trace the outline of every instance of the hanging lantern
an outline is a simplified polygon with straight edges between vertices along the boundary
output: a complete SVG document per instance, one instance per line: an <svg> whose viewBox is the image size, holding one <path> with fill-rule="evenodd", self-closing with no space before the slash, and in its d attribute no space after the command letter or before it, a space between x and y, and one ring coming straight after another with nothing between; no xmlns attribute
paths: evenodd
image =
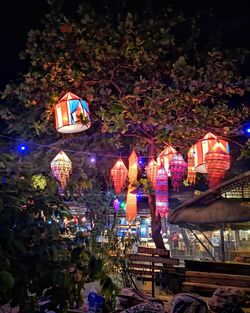
<svg viewBox="0 0 250 313"><path fill-rule="evenodd" d="M172 146L168 145L159 155L157 159L157 163L160 165L161 164L163 164L165 169L168 174L168 176L170 176L169 165L171 160L172 160L176 153L176 151Z"/></svg>
<svg viewBox="0 0 250 313"><path fill-rule="evenodd" d="M60 185L59 190L61 192L63 192L67 184L72 167L72 164L70 160L66 154L62 151L60 151L52 161L51 164L51 168L53 176L57 179Z"/></svg>
<svg viewBox="0 0 250 313"><path fill-rule="evenodd" d="M159 165L155 160L151 160L147 166L146 168L146 172L147 178L151 184L154 190L156 187L156 176L159 166Z"/></svg>
<svg viewBox="0 0 250 313"><path fill-rule="evenodd" d="M177 153L172 160L171 159L169 170L170 168L172 187L173 185L174 191L179 191L179 188L183 181L184 175L186 171L187 167L187 163L185 162L181 153Z"/></svg>
<svg viewBox="0 0 250 313"><path fill-rule="evenodd" d="M223 178L225 174L225 171L229 169L230 167L230 156L227 150L223 144L219 141L218 140L212 148L211 151L207 153L205 159L207 167L208 179L209 183L209 187L212 188L219 184Z"/></svg>
<svg viewBox="0 0 250 313"><path fill-rule="evenodd" d="M133 150L129 158L129 168L128 172L129 182L132 183L137 181L138 169L138 158L135 151Z"/></svg>
<svg viewBox="0 0 250 313"><path fill-rule="evenodd" d="M116 213L119 211L120 203L118 199L119 198L116 198L113 203L114 209Z"/></svg>
<svg viewBox="0 0 250 313"><path fill-rule="evenodd" d="M194 145L195 167L196 172L203 173L207 173L207 171L205 159L206 153L210 152L212 148L217 141L219 137L215 135L210 132L209 132ZM223 139L219 141L223 144L222 145L228 150L229 153L229 148L228 141L227 141Z"/></svg>
<svg viewBox="0 0 250 313"><path fill-rule="evenodd" d="M160 214L160 217L168 216L169 211L168 194L168 175L163 165L161 165L158 170L156 176L156 189L155 193L156 199L156 208L155 215L157 219Z"/></svg>
<svg viewBox="0 0 250 313"><path fill-rule="evenodd" d="M127 179L128 171L125 165L121 159L119 159L111 170L111 178L112 178L116 194L119 194L125 186L126 184Z"/></svg>
<svg viewBox="0 0 250 313"><path fill-rule="evenodd" d="M88 103L80 98L74 94L69 92L64 95L54 107L55 114L56 128L58 132L63 133L74 133L81 132L89 128L91 124L89 116L90 112L89 111ZM83 125L83 121L87 121Z"/></svg>
<svg viewBox="0 0 250 313"><path fill-rule="evenodd" d="M126 204L126 217L127 221L131 222L132 221L136 218L137 214L137 196L136 194L131 192L133 189L134 188L129 187L127 195Z"/></svg>
<svg viewBox="0 0 250 313"><path fill-rule="evenodd" d="M195 154L194 145L192 145L188 152L188 166L187 179L190 185L191 184L195 184L196 180L195 160Z"/></svg>
<svg viewBox="0 0 250 313"><path fill-rule="evenodd" d="M137 163L138 159L136 154L134 150L133 150L129 158L129 172L128 170L129 186L127 195L126 208L126 219L130 222L136 218L137 214L137 197L135 193L132 193L133 189L133 182L134 184L137 180L138 170L138 165Z"/></svg>

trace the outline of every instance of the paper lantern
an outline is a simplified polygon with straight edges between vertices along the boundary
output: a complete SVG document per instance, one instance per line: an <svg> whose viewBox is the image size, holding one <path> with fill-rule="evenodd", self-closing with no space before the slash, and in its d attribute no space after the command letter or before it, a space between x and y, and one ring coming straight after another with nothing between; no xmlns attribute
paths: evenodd
<svg viewBox="0 0 250 313"><path fill-rule="evenodd" d="M120 203L118 199L116 198L113 203L114 209L116 213L119 211Z"/></svg>
<svg viewBox="0 0 250 313"><path fill-rule="evenodd" d="M161 217L162 217L166 216L167 218L169 211L168 191L168 175L163 164L159 167L159 168L156 175L156 189L155 193L156 199L156 208L155 215L157 219L159 215Z"/></svg>
<svg viewBox="0 0 250 313"><path fill-rule="evenodd" d="M126 217L127 221L131 222L132 221L135 219L136 219L137 213L137 196L136 194L131 192L133 189L132 187L129 187L127 195L126 204Z"/></svg>
<svg viewBox="0 0 250 313"><path fill-rule="evenodd" d="M179 191L179 188L183 181L184 176L187 168L187 163L185 162L181 153L177 153L172 160L171 159L169 170L170 168L171 178L171 182L174 189L174 191Z"/></svg>
<svg viewBox="0 0 250 313"><path fill-rule="evenodd" d="M128 173L128 171L125 165L121 159L119 159L111 170L111 178L112 178L116 194L119 194L125 186L126 184Z"/></svg>
<svg viewBox="0 0 250 313"><path fill-rule="evenodd" d="M159 165L155 160L151 160L147 166L146 168L146 172L147 178L151 184L153 189L157 188L156 187L156 176L159 166Z"/></svg>
<svg viewBox="0 0 250 313"><path fill-rule="evenodd" d="M69 92L64 95L54 107L55 114L56 128L58 132L63 133L74 133L81 132L89 128L91 124L89 117L90 112L89 111L88 103L80 98L74 94ZM88 122L83 124L81 118Z"/></svg>
<svg viewBox="0 0 250 313"><path fill-rule="evenodd" d="M128 170L129 186L127 195L126 208L126 219L130 222L136 218L137 214L137 198L136 193L132 193L133 189L133 182L134 184L137 180L138 170L138 165L137 163L138 159L134 149L129 158L129 172Z"/></svg>
<svg viewBox="0 0 250 313"><path fill-rule="evenodd" d="M187 180L189 183L190 184L195 184L196 178L195 161L195 154L194 145L192 145L188 152L188 165Z"/></svg>
<svg viewBox="0 0 250 313"><path fill-rule="evenodd" d="M168 176L170 176L169 165L171 160L172 160L176 153L176 151L172 146L168 145L159 155L157 159L157 163L160 165L163 164L165 169L168 174Z"/></svg>
<svg viewBox="0 0 250 313"><path fill-rule="evenodd" d="M52 161L51 164L51 168L53 176L58 180L60 186L59 189L60 192L63 192L67 184L72 167L72 164L70 160L66 154L62 151L60 151Z"/></svg>
<svg viewBox="0 0 250 313"><path fill-rule="evenodd" d="M195 170L200 173L207 173L207 169L206 165L205 160L206 153L210 152L212 148L217 141L219 137L215 135L210 132L209 132L194 145L194 149L195 155L194 153L195 159ZM228 151L229 153L229 148L228 141L227 141L223 139L220 141Z"/></svg>
<svg viewBox="0 0 250 313"><path fill-rule="evenodd" d="M138 169L138 158L135 151L133 150L129 158L129 168L128 172L129 182L132 183L136 181L137 181Z"/></svg>
<svg viewBox="0 0 250 313"><path fill-rule="evenodd" d="M208 179L209 183L209 187L212 188L219 184L223 178L225 174L225 171L229 169L230 167L230 156L227 150L223 144L219 141L218 140L212 148L211 151L207 153L205 159L207 167Z"/></svg>

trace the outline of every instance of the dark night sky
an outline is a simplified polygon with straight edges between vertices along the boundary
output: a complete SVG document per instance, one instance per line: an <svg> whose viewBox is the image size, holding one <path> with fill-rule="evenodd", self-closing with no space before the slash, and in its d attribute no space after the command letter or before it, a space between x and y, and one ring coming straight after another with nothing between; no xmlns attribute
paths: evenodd
<svg viewBox="0 0 250 313"><path fill-rule="evenodd" d="M0 89L2 90L5 84L16 79L18 73L25 69L25 64L19 60L19 53L24 49L28 31L40 25L40 20L48 10L47 0L9 0L4 2L4 10L2 5L0 24L1 51L0 54ZM212 1L177 0L171 1L177 9L181 9L188 14L192 14L197 9L212 7L216 13L216 17L211 27L212 32L216 30L221 29L223 41L225 45L250 47L250 1L246 1L240 0L231 2L222 0ZM133 0L130 3L132 9L141 7L145 4L145 0ZM78 0L66 0L66 5L74 11L74 6ZM158 1L159 4L170 2L166 0L151 0L155 3ZM98 3L98 0L92 0L93 2ZM250 70L250 61L248 66Z"/></svg>

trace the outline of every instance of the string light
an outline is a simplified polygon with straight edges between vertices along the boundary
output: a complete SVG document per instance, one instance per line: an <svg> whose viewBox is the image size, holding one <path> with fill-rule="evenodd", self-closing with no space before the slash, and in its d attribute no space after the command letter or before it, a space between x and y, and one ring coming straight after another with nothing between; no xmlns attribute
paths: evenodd
<svg viewBox="0 0 250 313"><path fill-rule="evenodd" d="M51 145L40 144L32 141L24 141L28 144L24 146L28 147L27 145L33 145L41 148L45 148L50 150L61 151L63 148L59 147L55 147ZM97 156L103 157L118 158L122 157L123 158L129 158L129 155L115 154L114 154L94 153ZM90 157L94 154L91 152L83 151L79 150L67 149L63 149L65 151L65 152L74 153L85 155ZM20 139L5 135L0 135L0 138L3 138L8 140L12 140L20 143ZM219 138L228 140L242 148L244 147L243 145L229 138L225 137L219 136ZM249 126L246 130L246 134L250 135L250 128ZM140 158L148 158L148 155L140 155ZM157 157L157 155L152 155L152 157ZM142 163L140 163L140 165L144 163L142 159Z"/></svg>
<svg viewBox="0 0 250 313"><path fill-rule="evenodd" d="M17 148L18 152L21 154L26 154L28 151L28 146L24 144L19 144Z"/></svg>

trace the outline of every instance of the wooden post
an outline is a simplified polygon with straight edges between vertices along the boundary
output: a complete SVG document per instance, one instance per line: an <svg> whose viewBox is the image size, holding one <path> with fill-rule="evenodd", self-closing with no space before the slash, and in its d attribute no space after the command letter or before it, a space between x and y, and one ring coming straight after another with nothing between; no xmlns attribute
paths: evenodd
<svg viewBox="0 0 250 313"><path fill-rule="evenodd" d="M224 224L222 224L220 229L221 245L221 262L225 262L225 252L224 237Z"/></svg>
<svg viewBox="0 0 250 313"><path fill-rule="evenodd" d="M152 296L154 299L155 295L155 288L154 281L155 283L154 278L154 262L152 262ZM152 254L153 257L156 255Z"/></svg>

